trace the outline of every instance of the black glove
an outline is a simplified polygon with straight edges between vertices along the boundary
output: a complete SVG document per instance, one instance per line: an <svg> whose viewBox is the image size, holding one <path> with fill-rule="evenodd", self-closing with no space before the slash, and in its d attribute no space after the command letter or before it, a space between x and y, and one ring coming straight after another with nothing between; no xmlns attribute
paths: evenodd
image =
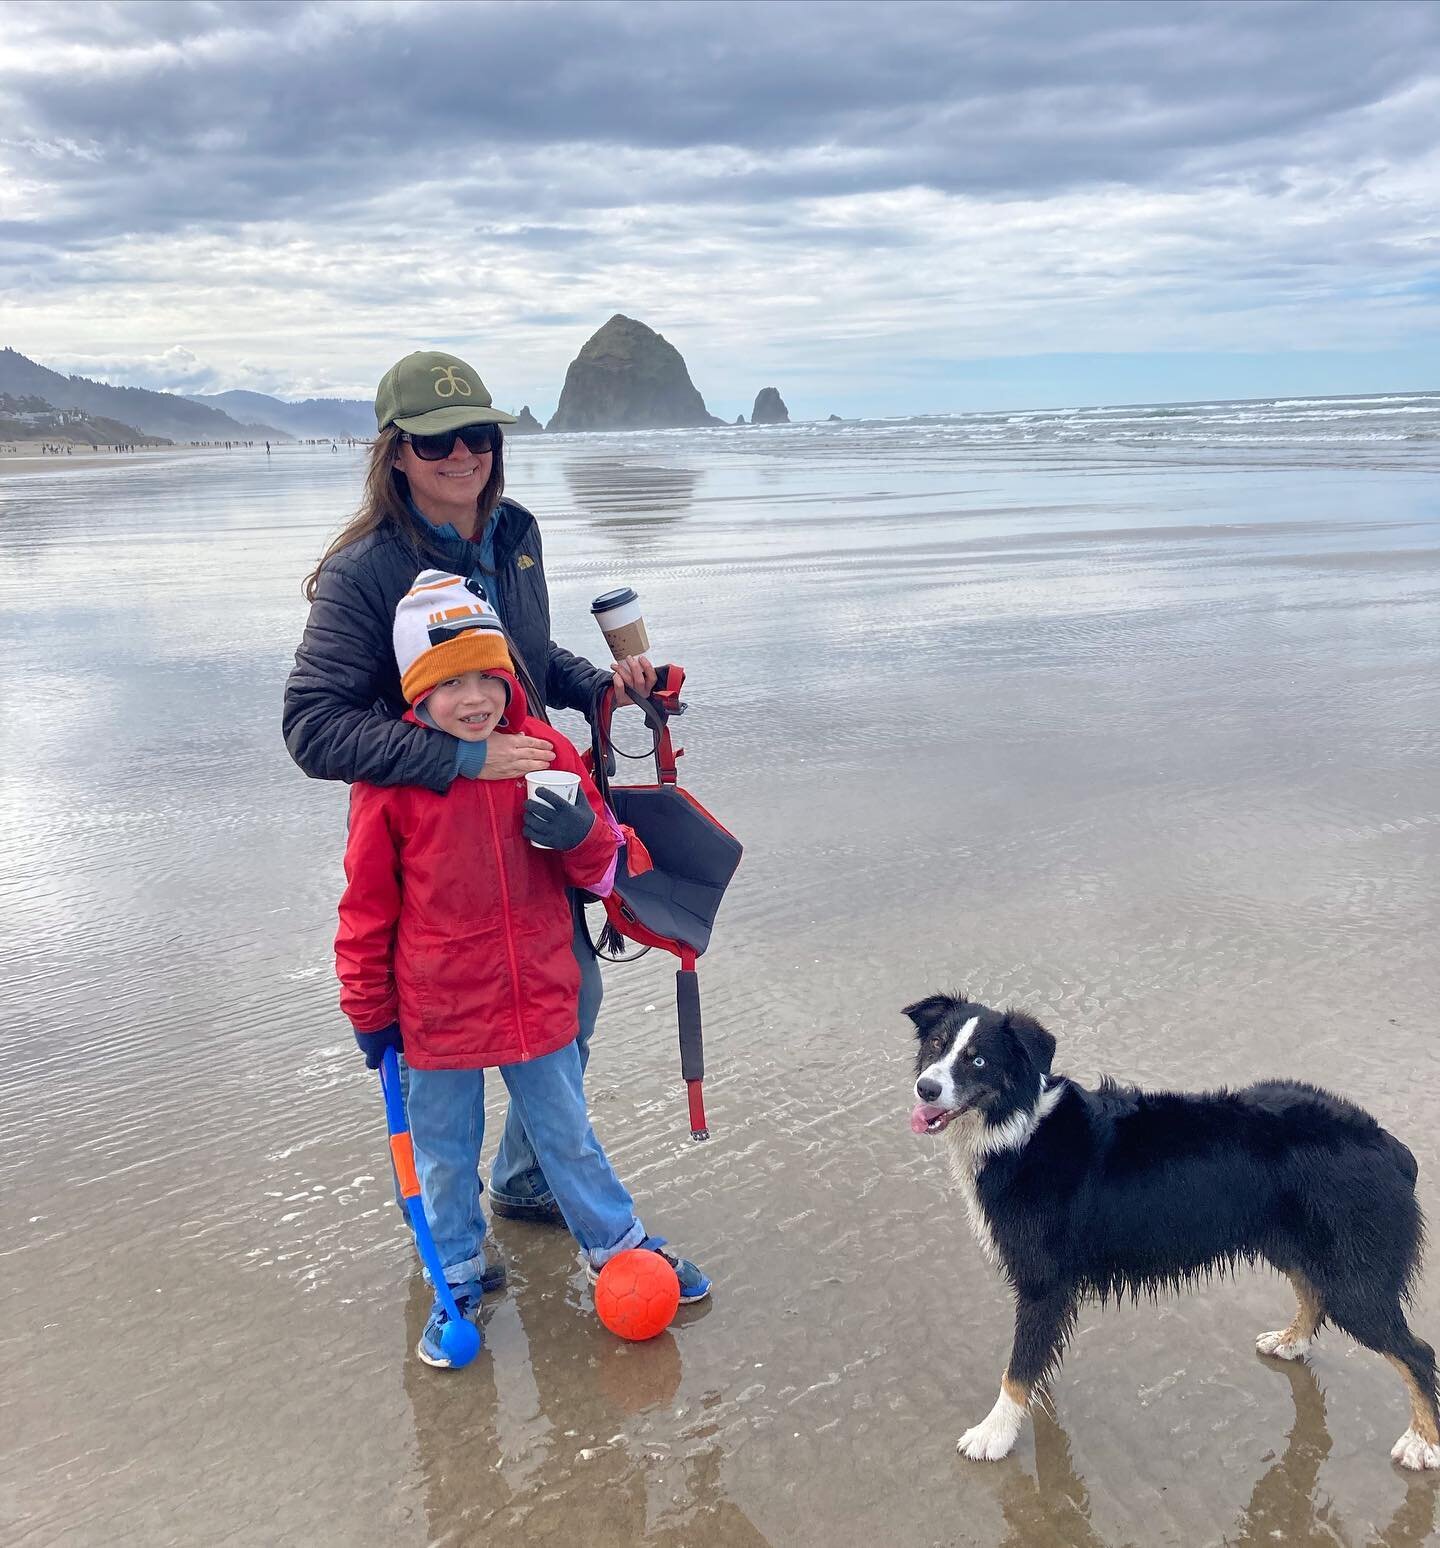
<svg viewBox="0 0 1440 1548"><path fill-rule="evenodd" d="M387 1048L393 1048L399 1053L403 1053L403 1043L398 1022L379 1030L366 1033L355 1031L356 1042L364 1055L367 1068L373 1070L379 1068Z"/></svg>
<svg viewBox="0 0 1440 1548"><path fill-rule="evenodd" d="M596 816L581 792L578 802L572 803L552 790L541 787L524 805L523 830L525 837L531 841L557 851L567 851L576 847L588 836Z"/></svg>

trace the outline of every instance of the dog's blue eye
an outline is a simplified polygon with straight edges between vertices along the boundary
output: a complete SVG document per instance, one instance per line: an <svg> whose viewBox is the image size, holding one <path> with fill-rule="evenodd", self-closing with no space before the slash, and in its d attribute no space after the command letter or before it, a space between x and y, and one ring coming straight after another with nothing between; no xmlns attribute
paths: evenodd
<svg viewBox="0 0 1440 1548"><path fill-rule="evenodd" d="M974 1067L979 1068L984 1066L986 1061L983 1057L978 1055L973 1058L972 1062Z"/></svg>

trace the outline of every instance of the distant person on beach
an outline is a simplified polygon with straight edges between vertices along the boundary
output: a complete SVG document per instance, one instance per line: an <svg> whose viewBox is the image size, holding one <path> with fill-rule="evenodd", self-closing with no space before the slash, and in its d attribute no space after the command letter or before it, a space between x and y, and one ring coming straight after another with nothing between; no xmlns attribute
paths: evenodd
<svg viewBox="0 0 1440 1548"><path fill-rule="evenodd" d="M531 512L504 495L502 426L516 419L495 408L477 372L452 354L418 351L397 362L380 380L375 405L377 425L360 510L336 537L304 585L311 612L285 691L283 729L289 752L307 776L384 786L415 785L443 794L459 779L512 782L553 763L556 751L548 740L522 733L489 741L465 741L410 724L391 645L390 620L420 571L434 567L469 578L499 615L516 653L516 668L536 715L547 705L590 714L597 690L612 683L617 704L629 703L629 689L649 693L657 678L645 656L625 658L604 670L554 644L539 528ZM562 1214L513 1103L490 1178L491 1211L505 1217L563 1225ZM601 1000L601 978L578 899L572 897L573 947L580 971L577 1050L583 1071Z"/></svg>
<svg viewBox="0 0 1440 1548"><path fill-rule="evenodd" d="M546 723L532 718L500 621L472 580L427 569L398 604L392 632L408 725L424 737L476 748L520 734L549 746L556 770L578 779L578 800L549 789L528 796L524 783L453 780L441 798L420 786L355 783L352 790L336 956L343 1008L368 1066L376 1068L388 1047L404 1053L408 1068L407 1110L426 1214L460 1314L474 1316L484 1292L504 1277L486 1266L478 1170L484 1130L484 1070L498 1068L542 1165L548 1186L584 1257L592 1283L609 1257L633 1247L656 1251L675 1269L685 1303L706 1298L710 1282L697 1267L648 1234L590 1126L577 1041L579 988L569 887L608 893L615 875L620 835L572 745ZM448 1311L437 1297L416 1352L428 1365L449 1366L442 1336Z"/></svg>

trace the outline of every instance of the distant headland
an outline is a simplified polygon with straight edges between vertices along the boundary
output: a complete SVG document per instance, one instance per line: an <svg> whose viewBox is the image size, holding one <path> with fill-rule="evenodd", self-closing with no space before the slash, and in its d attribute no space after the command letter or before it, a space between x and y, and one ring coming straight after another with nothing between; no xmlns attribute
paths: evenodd
<svg viewBox="0 0 1440 1548"><path fill-rule="evenodd" d="M0 405L0 438L40 438L42 434L92 445L128 442L140 444L370 439L375 433L373 404L365 399L311 398L294 402L247 390L187 395L109 384L52 370L9 348L0 349L0 396L13 412ZM608 430L702 427L726 423L709 412L678 348L641 321L616 313L585 342L568 368L554 416L544 425L524 405L509 435ZM788 424L789 413L776 387L766 387L757 395L751 417L754 424Z"/></svg>

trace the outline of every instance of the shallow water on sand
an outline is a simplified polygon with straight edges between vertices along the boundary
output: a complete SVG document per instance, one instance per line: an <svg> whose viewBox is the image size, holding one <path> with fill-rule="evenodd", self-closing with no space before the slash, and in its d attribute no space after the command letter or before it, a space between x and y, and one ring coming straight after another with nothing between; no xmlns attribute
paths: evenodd
<svg viewBox="0 0 1440 1548"><path fill-rule="evenodd" d="M1437 442L1412 423L1381 446L1277 434L1155 443L1016 428L984 438L931 423L512 442L509 486L542 517L558 640L596 656L588 598L621 581L640 589L657 654L689 669L683 776L748 845L703 970L712 1142L691 1146L678 1082L670 968L656 956L611 970L590 1079L597 1126L647 1219L715 1276L716 1294L651 1345L620 1346L596 1324L565 1238L500 1221L512 1285L485 1310L488 1352L466 1373L435 1374L411 1355L427 1303L387 1189L380 1100L336 1009L330 949L343 843L344 791L302 779L279 742L279 693L305 614L298 581L356 497L360 453L225 453L0 483L0 823L0 958L5 964L0 1233L0 1534L6 1542L691 1545L1425 1543L1440 1517L1440 1482L1403 1476L1387 1460L1407 1407L1389 1367L1330 1332L1308 1368L1274 1368L1253 1354L1253 1335L1289 1319L1289 1287L1258 1272L1158 1306L1086 1311L1051 1401L1006 1463L959 1461L954 1438L990 1408L1008 1346L1010 1300L974 1245L936 1143L908 1132L911 1041L898 1007L938 987L1028 1007L1052 1027L1065 1072L1194 1087L1281 1073L1335 1086L1371 1108L1420 1158L1422 1203L1440 1214L1436 1037L1440 755ZM1440 1338L1440 1273L1416 1302L1416 1328Z"/></svg>

